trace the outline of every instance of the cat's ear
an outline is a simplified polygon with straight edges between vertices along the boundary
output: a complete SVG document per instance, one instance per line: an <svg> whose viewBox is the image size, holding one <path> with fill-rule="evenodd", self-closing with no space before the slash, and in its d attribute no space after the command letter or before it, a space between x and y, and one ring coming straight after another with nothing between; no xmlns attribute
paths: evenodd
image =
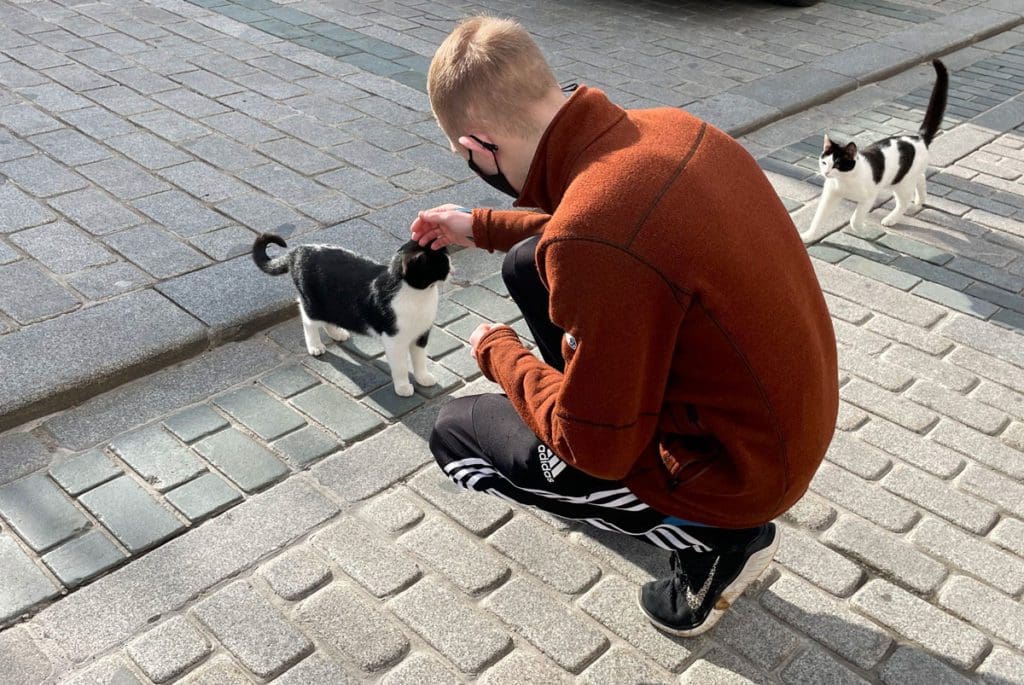
<svg viewBox="0 0 1024 685"><path fill-rule="evenodd" d="M825 134L823 144L823 153L827 153L831 151L833 143L828 134Z"/></svg>
<svg viewBox="0 0 1024 685"><path fill-rule="evenodd" d="M412 263L423 257L424 252L417 251L415 252L408 252L403 254L402 259L402 271L403 275L407 273L410 265Z"/></svg>
<svg viewBox="0 0 1024 685"><path fill-rule="evenodd" d="M851 142L846 145L844 152L850 158L854 158L857 154L858 150L857 146L855 142Z"/></svg>

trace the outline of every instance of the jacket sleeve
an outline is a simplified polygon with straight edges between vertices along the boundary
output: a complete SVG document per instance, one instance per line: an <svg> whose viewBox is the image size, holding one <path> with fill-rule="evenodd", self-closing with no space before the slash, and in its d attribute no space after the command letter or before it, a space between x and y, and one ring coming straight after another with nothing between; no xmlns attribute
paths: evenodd
<svg viewBox="0 0 1024 685"><path fill-rule="evenodd" d="M473 212L473 237L477 247L483 248L491 252L497 251L506 252L522 240L542 232L551 215L537 212L514 210L496 210L485 208L475 208Z"/></svg>
<svg viewBox="0 0 1024 685"><path fill-rule="evenodd" d="M617 247L583 240L556 242L542 255L551 289L551 319L573 339L562 339L566 365L564 375L525 351L512 329L498 328L484 337L478 348L478 359L484 375L500 384L526 423L561 459L596 477L611 480L623 479L654 437L682 320L691 298L669 286L659 274Z"/></svg>

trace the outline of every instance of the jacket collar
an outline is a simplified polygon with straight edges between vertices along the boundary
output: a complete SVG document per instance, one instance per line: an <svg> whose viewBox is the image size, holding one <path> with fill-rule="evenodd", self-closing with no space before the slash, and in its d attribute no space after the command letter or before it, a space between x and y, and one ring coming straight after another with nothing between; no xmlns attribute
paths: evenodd
<svg viewBox="0 0 1024 685"><path fill-rule="evenodd" d="M626 111L612 103L602 91L581 85L566 102L551 121L540 140L519 198L513 205L520 207L536 207L549 214L558 206L572 178L570 174L581 154L610 128L626 116Z"/></svg>

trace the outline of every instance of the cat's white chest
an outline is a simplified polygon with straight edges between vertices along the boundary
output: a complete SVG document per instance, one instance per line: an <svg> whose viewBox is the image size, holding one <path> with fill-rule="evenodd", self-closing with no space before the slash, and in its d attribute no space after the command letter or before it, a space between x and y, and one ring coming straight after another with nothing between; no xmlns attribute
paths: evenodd
<svg viewBox="0 0 1024 685"><path fill-rule="evenodd" d="M398 292L392 301L392 307L396 317L396 323L399 333L413 335L417 337L430 329L436 316L439 300L439 287L436 283L424 289L416 289L403 282Z"/></svg>

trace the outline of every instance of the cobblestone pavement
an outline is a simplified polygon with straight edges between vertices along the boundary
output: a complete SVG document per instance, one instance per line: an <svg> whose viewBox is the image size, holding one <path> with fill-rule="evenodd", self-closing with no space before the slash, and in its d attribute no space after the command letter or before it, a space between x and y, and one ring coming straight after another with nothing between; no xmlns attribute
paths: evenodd
<svg viewBox="0 0 1024 685"><path fill-rule="evenodd" d="M839 338L843 401L838 436L808 495L783 518L784 541L773 568L707 637L675 640L652 630L634 604L636 585L666 571L663 552L456 489L434 467L425 443L434 415L449 396L488 391L464 343L479 321L506 321L528 336L498 276L500 256L465 250L454 257L460 283L448 290L428 352L441 385L405 399L393 396L379 346L357 337L317 359L305 355L297 319L260 329L286 312L289 284L257 274L243 253L255 230L271 229L300 240L330 240L382 257L404 237L410 211L438 202L497 203L441 146L421 91L424 59L464 7L429 3L204 2L2 4L0 38L0 218L0 311L0 394L8 427L86 378L96 393L129 371L183 358L212 342L233 341L0 435L0 672L19 683L555 683L1024 683L1024 306L1024 29L1007 30L979 43L965 37L1003 27L1013 3L838 1L799 11L752 3L588 4L550 2L495 8L521 17L555 58L560 77L603 85L621 103L688 105L743 136L801 226L809 221L819 189L809 167L825 130L860 141L918 127L932 79L930 68L893 69L971 42L944 58L952 73L951 112L935 145L929 207L894 228L855 234L843 228L811 248ZM893 71L894 76L836 98L831 97Z"/></svg>

